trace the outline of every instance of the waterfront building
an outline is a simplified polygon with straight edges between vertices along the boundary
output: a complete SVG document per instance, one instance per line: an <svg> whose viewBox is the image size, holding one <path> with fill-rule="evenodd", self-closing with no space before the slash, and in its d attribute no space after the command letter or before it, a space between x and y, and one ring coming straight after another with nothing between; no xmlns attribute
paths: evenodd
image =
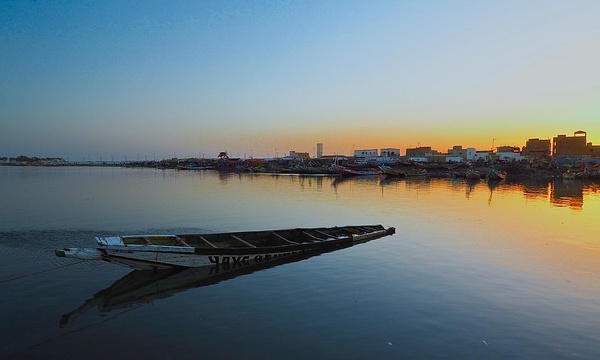
<svg viewBox="0 0 600 360"><path fill-rule="evenodd" d="M596 159L600 158L600 145L594 145L590 142L587 142L587 132L579 130L575 132L573 136L559 135L553 138L553 147L552 152L554 161L561 163L584 162L590 161L591 157Z"/></svg>
<svg viewBox="0 0 600 360"><path fill-rule="evenodd" d="M525 158L522 154L521 156L521 151L519 147L515 146L500 146L502 147L497 147L496 156L497 159L504 161L517 161L524 160Z"/></svg>
<svg viewBox="0 0 600 360"><path fill-rule="evenodd" d="M400 149L392 148L383 148L382 150L381 148L380 155L381 157L396 158L401 156L400 153Z"/></svg>
<svg viewBox="0 0 600 360"><path fill-rule="evenodd" d="M559 135L553 138L553 146L552 153L553 157L576 156L582 156L589 155L586 145L587 145L586 139L587 135L586 131L575 131L574 136Z"/></svg>
<svg viewBox="0 0 600 360"><path fill-rule="evenodd" d="M376 149L365 149L361 150L354 150L354 157L357 158L362 158L367 159L374 158L378 157L378 150Z"/></svg>
<svg viewBox="0 0 600 360"><path fill-rule="evenodd" d="M430 157L436 155L442 155L437 151L432 149L431 147L427 146L427 147L406 148L406 156L410 158L411 157Z"/></svg>
<svg viewBox="0 0 600 360"><path fill-rule="evenodd" d="M452 147L454 148L448 150L448 156L451 157L457 158L466 159L466 149L459 145L456 145Z"/></svg>
<svg viewBox="0 0 600 360"><path fill-rule="evenodd" d="M455 145L453 148L448 150L448 155L446 158L446 162L455 162L470 161L474 161L476 157L476 148L466 148L466 149L459 145Z"/></svg>
<svg viewBox="0 0 600 360"><path fill-rule="evenodd" d="M481 151L476 151L474 159L474 161L487 161L491 160L494 156L494 154L492 150L483 150Z"/></svg>
<svg viewBox="0 0 600 360"><path fill-rule="evenodd" d="M468 161L474 161L476 157L476 152L477 152L475 148L467 148L466 159Z"/></svg>
<svg viewBox="0 0 600 360"><path fill-rule="evenodd" d="M426 157L428 153L430 157L431 156L432 148L430 147L418 147L414 148L407 148L406 151L406 156L410 158L413 157Z"/></svg>
<svg viewBox="0 0 600 360"><path fill-rule="evenodd" d="M316 157L318 158L322 158L323 156L323 144L321 143L317 143L316 152Z"/></svg>
<svg viewBox="0 0 600 360"><path fill-rule="evenodd" d="M527 140L526 145L522 151L522 155L530 159L535 159L548 158L551 153L551 144L550 139L545 139L533 138Z"/></svg>
<svg viewBox="0 0 600 360"><path fill-rule="evenodd" d="M290 151L289 156L292 159L310 159L309 153L305 152L302 152Z"/></svg>

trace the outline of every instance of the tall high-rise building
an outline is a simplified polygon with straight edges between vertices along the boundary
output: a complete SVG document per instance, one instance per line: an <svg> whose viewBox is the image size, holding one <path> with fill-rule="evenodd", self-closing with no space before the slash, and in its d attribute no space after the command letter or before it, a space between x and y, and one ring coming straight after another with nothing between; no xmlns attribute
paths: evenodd
<svg viewBox="0 0 600 360"><path fill-rule="evenodd" d="M317 143L316 157L319 158L321 158L323 155L323 144L321 143Z"/></svg>

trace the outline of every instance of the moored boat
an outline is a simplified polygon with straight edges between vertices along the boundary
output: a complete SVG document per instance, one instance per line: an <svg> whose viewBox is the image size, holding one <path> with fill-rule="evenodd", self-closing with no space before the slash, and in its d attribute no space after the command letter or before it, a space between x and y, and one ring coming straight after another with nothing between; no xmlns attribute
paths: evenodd
<svg viewBox="0 0 600 360"><path fill-rule="evenodd" d="M378 167L385 175L389 176L406 177L407 173L404 171L397 168L391 167L386 165L382 165Z"/></svg>
<svg viewBox="0 0 600 360"><path fill-rule="evenodd" d="M331 166L335 171L339 172L343 176L366 176L381 175L384 173L380 169L370 168L352 168L335 164Z"/></svg>
<svg viewBox="0 0 600 360"><path fill-rule="evenodd" d="M55 252L58 257L68 257L86 260L102 260L142 270L210 266L226 263L236 266L244 266L307 253L317 253L348 246L393 234L396 230L392 227L385 228L381 225L366 225L362 226L354 226L311 228L299 228L293 229L205 234L157 235L141 235L96 237L97 246L93 248L65 248Z"/></svg>

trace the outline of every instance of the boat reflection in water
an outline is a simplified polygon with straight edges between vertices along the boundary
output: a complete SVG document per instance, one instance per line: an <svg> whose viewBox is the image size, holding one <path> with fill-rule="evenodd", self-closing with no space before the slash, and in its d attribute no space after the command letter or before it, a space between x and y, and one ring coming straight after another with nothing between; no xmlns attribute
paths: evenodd
<svg viewBox="0 0 600 360"><path fill-rule="evenodd" d="M306 253L259 262L252 260L246 263L238 263L228 262L202 267L175 269L151 270L134 270L115 282L111 286L96 293L82 305L78 308L62 316L59 323L60 327L64 327L77 317L91 311L96 308L99 314L103 314L117 310L129 309L135 306L151 303L156 300L165 299L177 293L195 288L212 285L244 275L286 264L296 262L373 240L368 239L363 241L351 243L332 249L316 253Z"/></svg>

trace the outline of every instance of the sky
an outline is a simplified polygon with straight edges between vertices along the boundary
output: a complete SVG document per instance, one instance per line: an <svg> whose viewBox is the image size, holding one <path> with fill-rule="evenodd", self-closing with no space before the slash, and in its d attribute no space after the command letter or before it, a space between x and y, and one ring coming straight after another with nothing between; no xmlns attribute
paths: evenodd
<svg viewBox="0 0 600 360"><path fill-rule="evenodd" d="M221 150L240 157L282 156L290 151L316 153L316 143L323 143L325 154L351 154L353 149L407 148L426 145L443 152L457 144L482 150L501 145L524 146L528 138L548 138L581 130L588 131L588 142L600 143L600 0L408 1L309 0L301 1L122 1L0 0L0 156L31 156L89 160L158 159L174 157L216 157Z"/></svg>

